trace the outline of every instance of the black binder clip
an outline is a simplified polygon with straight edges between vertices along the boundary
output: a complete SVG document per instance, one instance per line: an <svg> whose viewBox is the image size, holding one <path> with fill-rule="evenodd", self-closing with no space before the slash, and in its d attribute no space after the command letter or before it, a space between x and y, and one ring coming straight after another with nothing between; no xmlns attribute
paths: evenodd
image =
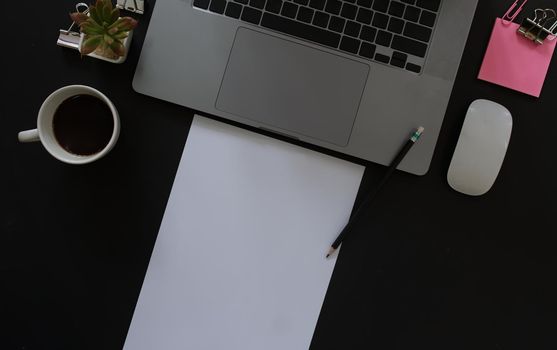
<svg viewBox="0 0 557 350"><path fill-rule="evenodd" d="M554 32L557 27L557 15L555 11L551 9L535 9L535 19L525 18L518 30L518 33L522 35L526 38L540 45L547 39L551 40L555 39L555 34Z"/></svg>
<svg viewBox="0 0 557 350"><path fill-rule="evenodd" d="M117 2L116 7L120 9L126 10L131 12L139 14L143 14L144 12L144 0L117 0Z"/></svg>

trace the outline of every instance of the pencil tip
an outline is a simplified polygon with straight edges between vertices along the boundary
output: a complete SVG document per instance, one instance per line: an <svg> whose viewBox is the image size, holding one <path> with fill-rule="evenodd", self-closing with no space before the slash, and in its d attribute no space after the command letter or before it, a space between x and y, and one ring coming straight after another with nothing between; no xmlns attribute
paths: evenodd
<svg viewBox="0 0 557 350"><path fill-rule="evenodd" d="M331 247L326 255L326 258L329 258L336 250L336 248Z"/></svg>
<svg viewBox="0 0 557 350"><path fill-rule="evenodd" d="M326 258L329 258L330 254L328 253L326 256Z"/></svg>

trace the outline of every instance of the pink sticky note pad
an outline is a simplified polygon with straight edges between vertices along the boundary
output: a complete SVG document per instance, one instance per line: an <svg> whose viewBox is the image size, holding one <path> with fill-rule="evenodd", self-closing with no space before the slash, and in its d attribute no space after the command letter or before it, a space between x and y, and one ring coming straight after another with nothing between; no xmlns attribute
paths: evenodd
<svg viewBox="0 0 557 350"><path fill-rule="evenodd" d="M539 97L557 41L546 39L542 45L536 44L517 33L519 25L515 23L504 21L498 17L493 29L488 47L479 74L477 78L534 96Z"/></svg>

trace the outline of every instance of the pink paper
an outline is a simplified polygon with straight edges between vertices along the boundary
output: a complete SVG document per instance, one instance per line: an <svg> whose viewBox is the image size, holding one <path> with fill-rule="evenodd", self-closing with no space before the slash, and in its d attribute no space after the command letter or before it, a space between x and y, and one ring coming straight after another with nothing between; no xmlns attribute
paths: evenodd
<svg viewBox="0 0 557 350"><path fill-rule="evenodd" d="M539 97L557 41L546 39L542 45L536 44L517 33L519 25L515 23L504 21L497 17L478 78L490 82L534 96Z"/></svg>

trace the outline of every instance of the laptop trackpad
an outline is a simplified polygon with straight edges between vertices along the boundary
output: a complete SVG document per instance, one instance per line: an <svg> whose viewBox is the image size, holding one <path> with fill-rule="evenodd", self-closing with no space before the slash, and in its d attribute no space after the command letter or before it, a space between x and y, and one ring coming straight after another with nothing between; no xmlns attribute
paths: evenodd
<svg viewBox="0 0 557 350"><path fill-rule="evenodd" d="M369 71L369 66L365 64L269 35L240 27L237 33L216 104L217 109L270 126L342 146L347 146Z"/></svg>

